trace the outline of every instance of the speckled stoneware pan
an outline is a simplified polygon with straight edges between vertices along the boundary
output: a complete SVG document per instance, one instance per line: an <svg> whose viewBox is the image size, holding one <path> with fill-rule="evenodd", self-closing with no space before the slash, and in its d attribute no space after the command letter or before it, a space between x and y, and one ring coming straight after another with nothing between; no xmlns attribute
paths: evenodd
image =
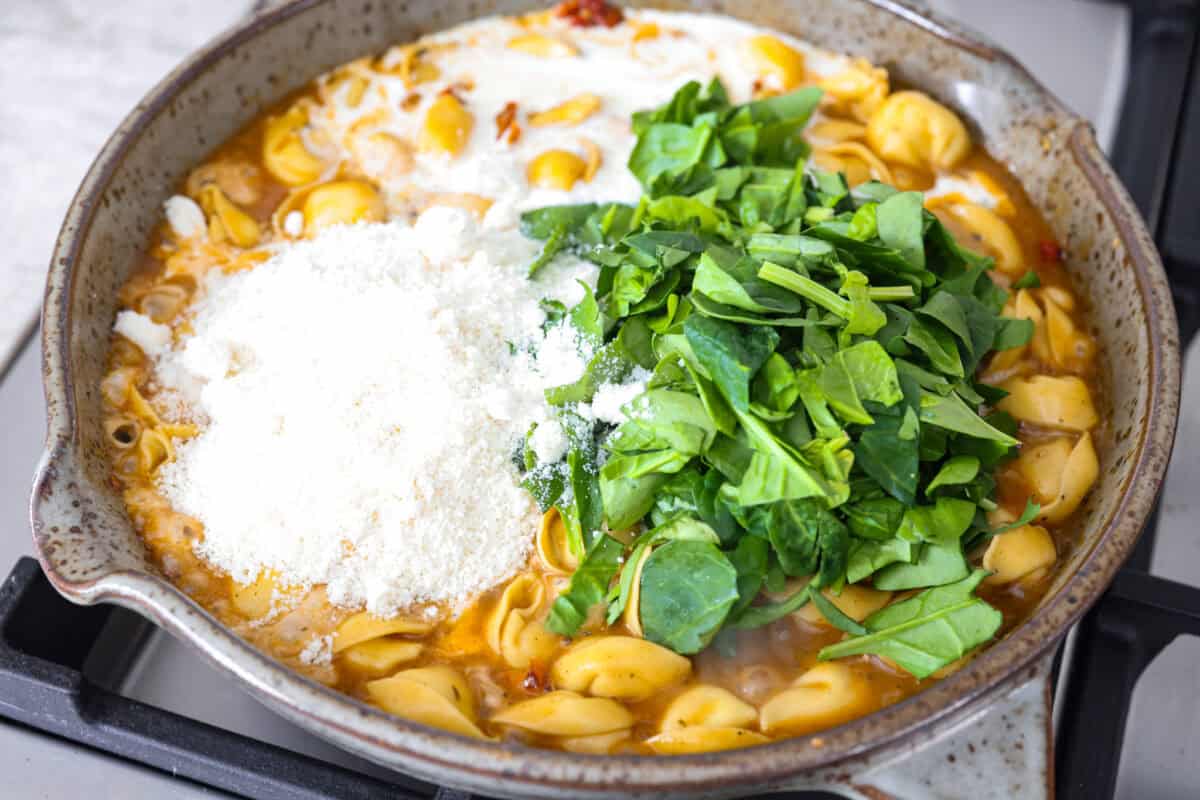
<svg viewBox="0 0 1200 800"><path fill-rule="evenodd" d="M253 17L194 56L155 88L110 138L79 190L63 226L48 278L43 321L48 437L32 500L32 528L40 561L57 590L78 603L111 602L137 609L239 679L251 694L286 717L360 755L426 779L486 793L522 797L718 797L789 787L823 786L858 797L1045 797L1048 793L1046 658L1071 624L1098 598L1133 546L1160 486L1174 435L1179 389L1177 327L1164 274L1146 229L1095 143L1090 127L1063 107L1008 56L950 23L887 0L704 0L667 6L721 12L777 28L831 49L862 55L889 68L896 82L918 86L964 114L986 146L1020 178L1064 245L1075 283L1091 302L1091 324L1102 349L1110 440L1103 442L1102 475L1084 510L1081 541L1033 617L961 670L915 698L816 736L743 750L683 757L585 756L470 740L387 715L301 677L252 649L166 581L148 562L119 497L110 486L98 391L120 286L135 266L164 200L188 169L267 105L337 64L475 16L528 10L532 2L476 0L418 3L359 0L303 0Z"/></svg>

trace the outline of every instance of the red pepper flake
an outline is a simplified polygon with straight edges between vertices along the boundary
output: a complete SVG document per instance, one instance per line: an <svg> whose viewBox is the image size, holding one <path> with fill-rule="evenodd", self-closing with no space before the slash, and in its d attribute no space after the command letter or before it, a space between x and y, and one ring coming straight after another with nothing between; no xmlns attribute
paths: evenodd
<svg viewBox="0 0 1200 800"><path fill-rule="evenodd" d="M546 689L548 677L545 665L536 660L531 662L528 671L522 682L522 687L529 692L541 692Z"/></svg>
<svg viewBox="0 0 1200 800"><path fill-rule="evenodd" d="M500 140L508 136L508 142L513 145L520 136L520 128L516 120L518 107L515 102L509 101L495 117L497 129L496 140Z"/></svg>
<svg viewBox="0 0 1200 800"><path fill-rule="evenodd" d="M578 27L591 27L599 25L611 28L623 21L623 14L619 7L610 5L604 0L567 0L557 7L556 16L567 19L571 25Z"/></svg>
<svg viewBox="0 0 1200 800"><path fill-rule="evenodd" d="M1055 242L1051 240L1041 240L1039 243L1039 250L1041 258L1044 263L1050 263L1061 264L1064 259L1064 254L1062 248Z"/></svg>

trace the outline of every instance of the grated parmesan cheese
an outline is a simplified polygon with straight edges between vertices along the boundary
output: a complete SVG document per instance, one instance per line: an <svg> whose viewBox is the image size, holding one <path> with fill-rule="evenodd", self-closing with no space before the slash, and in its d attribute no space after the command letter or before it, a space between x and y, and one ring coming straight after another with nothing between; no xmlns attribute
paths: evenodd
<svg viewBox="0 0 1200 800"><path fill-rule="evenodd" d="M387 616L416 602L461 602L517 572L527 559L540 516L510 460L532 421L545 427L544 455L557 453L543 390L579 378L586 363L572 334L555 327L544 337L540 297L578 295L577 279L594 280L594 267L576 259L559 259L536 281L525 280L524 270L538 247L501 219L482 226L460 209L434 208L411 226L398 222L329 229L313 240L286 246L254 270L210 277L190 319L192 334L156 363L158 384L186 398L196 418L209 421L158 473L158 486L174 507L204 523L197 554L244 582L272 568L286 585L326 584L330 601Z"/></svg>
<svg viewBox="0 0 1200 800"><path fill-rule="evenodd" d="M332 654L333 634L315 637L309 641L299 654L299 660L304 664L309 666L326 665L332 662Z"/></svg>
<svg viewBox="0 0 1200 800"><path fill-rule="evenodd" d="M134 311L122 310L117 315L113 330L139 347L149 358L154 358L161 354L170 346L172 338L171 329L165 325L156 323L147 316Z"/></svg>

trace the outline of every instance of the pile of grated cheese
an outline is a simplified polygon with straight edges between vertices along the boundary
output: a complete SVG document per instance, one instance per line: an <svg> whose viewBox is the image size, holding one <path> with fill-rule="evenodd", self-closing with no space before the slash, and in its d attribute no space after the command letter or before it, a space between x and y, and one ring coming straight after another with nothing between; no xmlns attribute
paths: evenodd
<svg viewBox="0 0 1200 800"><path fill-rule="evenodd" d="M526 562L540 516L511 459L532 421L540 432L533 447L542 461L561 457L567 442L544 403L544 389L580 377L588 355L565 326L543 334L539 299L549 295L572 305L583 293L577 279L594 281L594 267L573 258L560 259L533 282L523 274L536 249L509 221L479 223L460 209L432 208L410 226L400 222L332 228L311 241L285 247L252 271L211 277L192 312L190 334L157 358L156 379L162 390L180 395L203 430L158 472L158 486L176 509L200 519L205 529L197 553L241 582L252 580L264 569L276 570L284 584L326 585L331 602L388 615L414 603L445 601L455 605L517 572Z"/></svg>

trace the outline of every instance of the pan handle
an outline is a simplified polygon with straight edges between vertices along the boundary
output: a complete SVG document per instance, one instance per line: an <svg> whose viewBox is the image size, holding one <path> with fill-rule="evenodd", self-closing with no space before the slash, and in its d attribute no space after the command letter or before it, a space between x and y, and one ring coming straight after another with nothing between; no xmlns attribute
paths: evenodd
<svg viewBox="0 0 1200 800"><path fill-rule="evenodd" d="M927 742L880 765L873 764L839 777L820 788L857 800L951 800L968 796L977 800L1006 800L1017 797L1027 800L1049 800L1053 798L1052 665L1057 648L1052 648L1027 672L1023 682L992 703Z"/></svg>

